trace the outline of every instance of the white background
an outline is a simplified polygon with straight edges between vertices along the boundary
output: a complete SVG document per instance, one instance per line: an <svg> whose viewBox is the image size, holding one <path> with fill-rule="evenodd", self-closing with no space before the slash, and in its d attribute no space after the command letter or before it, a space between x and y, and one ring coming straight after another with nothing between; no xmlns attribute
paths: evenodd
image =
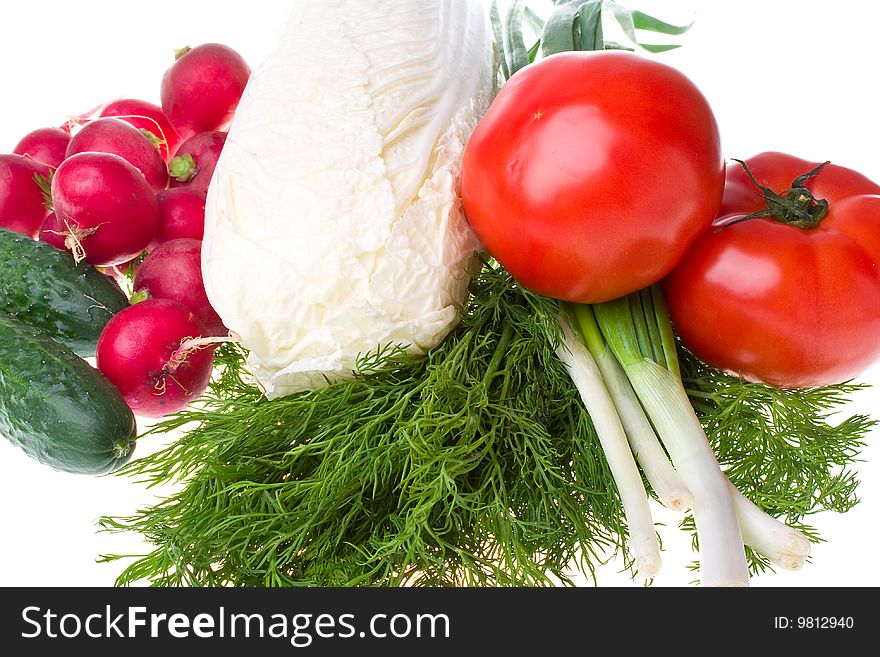
<svg viewBox="0 0 880 657"><path fill-rule="evenodd" d="M747 0L728 2L658 0L631 4L672 20L689 17L688 7L699 17L682 50L658 56L687 73L705 93L716 111L727 157L744 158L764 150L779 150L817 161L828 160L857 169L879 182L876 25L880 23L880 3L852 1L836 5L825 1ZM261 1L175 2L156 0L148 4L82 0L74 4L7 2L0 26L0 87L4 100L0 114L0 151L10 151L21 136L35 128L61 124L67 115L80 114L112 98L127 96L158 102L159 82L177 47L216 40L236 48L254 66L267 51L280 4ZM121 566L95 563L101 552L136 553L144 549L137 536L114 536L96 533L96 520L100 515L126 514L150 501L152 494L134 481L114 477L90 478L56 473L31 461L4 441L0 441L0 585L111 585ZM880 585L880 572L874 566L880 516L880 434L874 431L860 467L862 504L843 516L824 514L813 518L828 542L814 547L814 562L798 573L765 575L752 581L763 586L839 585ZM657 511L667 552L657 586L685 585L694 577L685 567L693 558L686 537L675 528L676 517ZM847 411L880 414L880 387L861 395ZM599 570L599 585L634 585L613 563ZM160 444L153 438L137 447L141 454L155 450ZM863 380L880 385L880 368L874 367Z"/></svg>

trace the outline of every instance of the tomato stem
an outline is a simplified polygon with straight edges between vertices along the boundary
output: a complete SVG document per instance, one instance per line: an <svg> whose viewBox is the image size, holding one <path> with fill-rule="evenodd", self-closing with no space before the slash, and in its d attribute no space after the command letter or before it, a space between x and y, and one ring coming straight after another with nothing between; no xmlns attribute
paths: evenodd
<svg viewBox="0 0 880 657"><path fill-rule="evenodd" d="M826 199L817 199L806 186L807 182L816 177L829 162L827 161L795 179L790 189L777 193L757 180L746 163L741 160L733 159L741 165L748 178L760 191L767 208L740 218L722 226L718 230L756 218L763 217L806 230L817 228L830 209Z"/></svg>

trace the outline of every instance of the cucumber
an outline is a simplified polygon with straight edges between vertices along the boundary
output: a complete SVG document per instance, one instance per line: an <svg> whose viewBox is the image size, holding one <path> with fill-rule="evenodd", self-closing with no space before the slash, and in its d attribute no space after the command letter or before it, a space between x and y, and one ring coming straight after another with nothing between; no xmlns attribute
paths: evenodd
<svg viewBox="0 0 880 657"><path fill-rule="evenodd" d="M101 474L113 471L129 460L134 448L136 433L135 417L119 392L108 379L66 347L56 342L40 330L0 311L0 434L19 447L29 456L60 471L82 474Z"/></svg>
<svg viewBox="0 0 880 657"><path fill-rule="evenodd" d="M0 229L0 310L42 330L83 357L94 356L98 337L111 317L129 305L127 297L115 282L85 262L77 264L71 255L50 245L4 229Z"/></svg>

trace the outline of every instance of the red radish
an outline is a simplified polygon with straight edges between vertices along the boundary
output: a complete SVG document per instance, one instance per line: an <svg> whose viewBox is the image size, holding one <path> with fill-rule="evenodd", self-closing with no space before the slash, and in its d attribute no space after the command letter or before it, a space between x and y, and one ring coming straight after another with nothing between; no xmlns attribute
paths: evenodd
<svg viewBox="0 0 880 657"><path fill-rule="evenodd" d="M156 197L159 205L160 221L159 228L151 246L148 250L151 250L160 244L176 239L183 238L202 240L204 232L206 193L195 189L182 187L160 192Z"/></svg>
<svg viewBox="0 0 880 657"><path fill-rule="evenodd" d="M108 153L120 156L142 173L155 192L166 188L168 184L168 174L165 162L161 156L157 147L142 133L132 125L119 119L104 118L89 122L71 139L67 152L67 157L86 152Z"/></svg>
<svg viewBox="0 0 880 657"><path fill-rule="evenodd" d="M48 175L50 169L56 169L66 157L67 148L71 138L69 131L63 128L55 128L51 127L38 129L26 134L13 150L15 154L26 156L44 165L43 174Z"/></svg>
<svg viewBox="0 0 880 657"><path fill-rule="evenodd" d="M52 182L52 199L57 217L65 229L66 245L77 260L87 259L92 265L107 267L126 263L143 252L153 239L159 224L158 206L155 195L143 175L123 158L113 154L87 152L75 155L65 160L56 172Z"/></svg>
<svg viewBox="0 0 880 657"><path fill-rule="evenodd" d="M227 137L227 132L213 131L198 134L185 141L179 148L176 155L169 164L169 170L171 174L171 187L189 187L206 193Z"/></svg>
<svg viewBox="0 0 880 657"><path fill-rule="evenodd" d="M63 225L57 217L56 213L52 212L45 220L38 236L39 240L47 243L63 251L67 251L66 238L68 234L67 227ZM137 257L129 262L110 267L99 267L97 269L109 277L121 282L125 277L129 267L134 266L135 272L141 258Z"/></svg>
<svg viewBox="0 0 880 657"><path fill-rule="evenodd" d="M192 310L205 327L207 336L224 336L229 333L208 299L203 282L201 266L201 241L186 238L173 240L160 245L151 252L140 266L135 277L133 287L135 295L151 298L170 299L181 303Z"/></svg>
<svg viewBox="0 0 880 657"><path fill-rule="evenodd" d="M203 327L191 311L175 301L157 299L140 302L121 311L110 320L102 332L97 345L96 355L97 367L118 389L134 413L146 418L158 418L181 410L204 393L211 378L213 363L212 341L202 338Z"/></svg>
<svg viewBox="0 0 880 657"><path fill-rule="evenodd" d="M66 228L58 219L56 213L51 212L44 221L39 232L38 239L51 245L61 250L68 250L65 244L66 236Z"/></svg>
<svg viewBox="0 0 880 657"><path fill-rule="evenodd" d="M45 175L45 166L31 159L15 154L10 155L2 154L0 158L0 227L33 237L37 235L49 211L42 190L34 176Z"/></svg>
<svg viewBox="0 0 880 657"><path fill-rule="evenodd" d="M172 124L184 139L201 132L223 130L228 127L250 76L250 68L239 54L230 48L221 44L209 43L191 49L185 48L178 52L176 61L166 72L161 83L161 95L162 107Z"/></svg>
<svg viewBox="0 0 880 657"><path fill-rule="evenodd" d="M114 117L125 121L140 130L149 132L160 141L159 146L160 154L166 162L173 156L182 140L180 136L171 124L161 107L145 101L134 99L120 99L111 102L101 108L99 117Z"/></svg>

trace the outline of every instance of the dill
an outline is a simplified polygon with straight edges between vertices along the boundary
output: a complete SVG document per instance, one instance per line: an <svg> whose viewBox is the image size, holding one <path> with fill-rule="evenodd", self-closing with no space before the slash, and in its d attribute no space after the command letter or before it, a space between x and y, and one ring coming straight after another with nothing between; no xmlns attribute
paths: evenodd
<svg viewBox="0 0 880 657"><path fill-rule="evenodd" d="M355 380L269 402L249 380L241 352L226 344L217 352L218 373L203 404L165 419L141 439L186 427L188 431L163 450L131 462L121 473L152 485L179 481L177 493L128 517L102 519L106 530L140 532L156 549L131 561L117 580L122 585L146 580L154 585L320 586L533 586L571 583L572 571L592 576L596 565L622 554L627 532L613 479L580 397L554 351L560 338L556 303L523 290L504 270L486 265L472 283L470 302L456 331L423 359L390 348L363 358ZM823 416L845 400L853 385L787 393L727 377L682 354L683 376L721 462L737 485L768 512L796 520L819 509L843 511L855 504L855 477L847 470L872 423L859 415L831 428Z"/></svg>
<svg viewBox="0 0 880 657"><path fill-rule="evenodd" d="M555 352L557 303L523 291L505 272L487 267L472 283L472 301L454 333L424 358L409 357L397 350L373 355L360 365L367 371L351 381L269 402L248 382L240 360L228 346L220 354L221 370L203 407L180 413L155 426L151 433L163 433L195 422L194 428L165 450L131 463L124 471L152 484L187 479L181 490L155 506L126 519L103 519L106 527L142 532L158 549L129 566L118 579L122 585L145 577L156 584L247 585L538 585L569 580L571 565L588 574L596 560L617 552L625 537L619 503L589 419Z"/></svg>

